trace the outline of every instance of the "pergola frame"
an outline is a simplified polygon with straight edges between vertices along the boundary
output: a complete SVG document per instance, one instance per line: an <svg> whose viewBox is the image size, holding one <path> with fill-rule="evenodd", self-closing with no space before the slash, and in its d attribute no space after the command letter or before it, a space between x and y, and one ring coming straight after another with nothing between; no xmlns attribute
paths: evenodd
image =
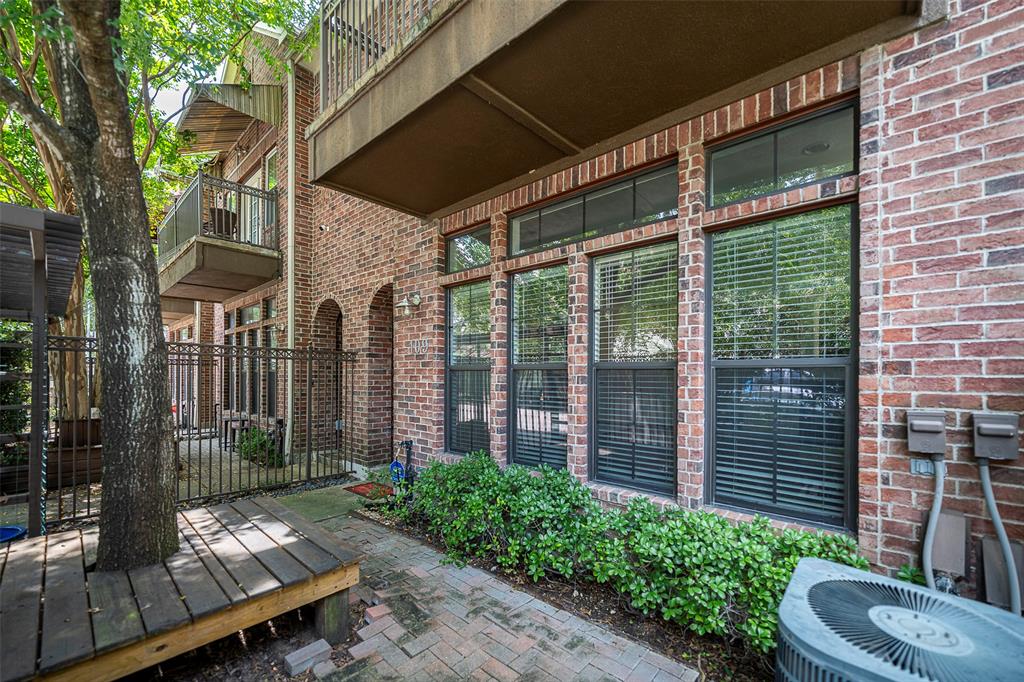
<svg viewBox="0 0 1024 682"><path fill-rule="evenodd" d="M30 321L32 325L32 358L28 495L28 525L31 536L45 533L45 454L47 426L48 380L46 349L48 317L64 315L76 269L79 265L82 234L81 222L77 217L0 202L0 319Z"/></svg>

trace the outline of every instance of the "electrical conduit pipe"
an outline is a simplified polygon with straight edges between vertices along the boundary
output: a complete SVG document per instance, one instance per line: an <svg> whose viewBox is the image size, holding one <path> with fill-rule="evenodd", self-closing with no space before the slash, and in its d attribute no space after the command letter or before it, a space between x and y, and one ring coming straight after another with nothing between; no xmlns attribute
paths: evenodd
<svg viewBox="0 0 1024 682"><path fill-rule="evenodd" d="M931 456L935 466L935 477L933 501L924 538L922 562L927 586L931 589L936 589L934 573L932 566L932 557L935 535L940 517L943 498L946 470L943 454L936 454Z"/></svg>
<svg viewBox="0 0 1024 682"><path fill-rule="evenodd" d="M1008 537L1001 519L995 499L992 487L989 468L989 461L987 457L977 458L982 488L986 504L993 522L1006 565L1010 599L1010 611L1016 615L1021 615L1021 598L1020 587L1015 563Z"/></svg>

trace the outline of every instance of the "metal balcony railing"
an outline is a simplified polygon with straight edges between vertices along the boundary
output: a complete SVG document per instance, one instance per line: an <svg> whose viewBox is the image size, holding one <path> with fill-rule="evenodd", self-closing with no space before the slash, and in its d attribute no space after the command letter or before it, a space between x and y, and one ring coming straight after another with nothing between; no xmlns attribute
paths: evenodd
<svg viewBox="0 0 1024 682"><path fill-rule="evenodd" d="M192 237L201 236L220 238L228 241L274 249L278 249L277 190L263 190L199 173L174 203L161 224L158 233L158 260L161 265Z"/></svg>
<svg viewBox="0 0 1024 682"><path fill-rule="evenodd" d="M322 110L345 93L384 55L396 45L409 42L429 25L431 10L443 0L324 0L321 5L321 77L320 102Z"/></svg>

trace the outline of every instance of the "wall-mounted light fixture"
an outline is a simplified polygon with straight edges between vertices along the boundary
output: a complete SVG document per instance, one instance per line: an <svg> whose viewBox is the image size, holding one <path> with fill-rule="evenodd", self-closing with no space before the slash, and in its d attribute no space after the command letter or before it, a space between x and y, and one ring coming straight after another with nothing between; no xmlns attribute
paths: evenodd
<svg viewBox="0 0 1024 682"><path fill-rule="evenodd" d="M401 315L406 317L411 315L421 304L421 296L417 291L404 297L395 307L400 311Z"/></svg>

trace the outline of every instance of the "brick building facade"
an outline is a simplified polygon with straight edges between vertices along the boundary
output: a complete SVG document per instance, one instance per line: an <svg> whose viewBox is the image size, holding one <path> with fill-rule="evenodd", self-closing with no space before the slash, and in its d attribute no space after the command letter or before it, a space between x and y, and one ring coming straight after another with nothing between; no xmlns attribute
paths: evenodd
<svg viewBox="0 0 1024 682"><path fill-rule="evenodd" d="M889 571L918 562L923 526L931 501L932 476L911 474L906 435L907 408L943 409L950 443L945 507L966 514L973 539L994 532L984 508L971 449L972 411L1024 412L1024 45L1024 9L1017 0L954 0L945 20L782 82L581 163L434 220L421 219L308 182L308 146L303 132L318 112L319 90L316 75L298 68L295 224L282 230L282 263L287 263L286 230L295 229L296 345L345 349L360 354L356 393L361 464L384 463L398 441L412 440L417 464L459 456L451 451L451 371L464 371L449 361L451 291L481 281L488 293L483 357L472 357L489 382L485 400L455 409L485 415L487 450L502 464L512 460L512 303L515 276L552 266L565 267L565 346L553 372L564 372L564 407L553 443L564 443L565 465L602 500L621 505L637 494L690 508L713 508L733 518L747 517L742 490L724 496L711 454L712 375L743 377L740 365L717 364L709 345L717 236L796 216L849 215L851 298L849 352L821 355L836 383L835 401L848 400L845 470L836 488L817 495L839 499L832 522L769 509L781 525L833 527L856 533L862 550L876 567ZM674 246L677 289L674 352L658 356L659 368L674 366L672 491L610 482L595 462L601 405L592 337L596 316L608 314L594 295L609 255L665 243ZM854 116L853 169L713 208L708 150L730 149L826 113L847 110ZM678 206L655 220L537 250L514 248L513 222L531 211L659 168L677 169ZM221 156L227 178L242 180L275 150L281 216L286 215L287 128L257 123ZM1024 464L994 466L995 493L1011 538L1024 541ZM280 280L212 308L213 339L223 341L225 313L273 297L279 321L287 312L286 271ZM450 274L446 267L450 239L489 227L489 262Z"/></svg>

